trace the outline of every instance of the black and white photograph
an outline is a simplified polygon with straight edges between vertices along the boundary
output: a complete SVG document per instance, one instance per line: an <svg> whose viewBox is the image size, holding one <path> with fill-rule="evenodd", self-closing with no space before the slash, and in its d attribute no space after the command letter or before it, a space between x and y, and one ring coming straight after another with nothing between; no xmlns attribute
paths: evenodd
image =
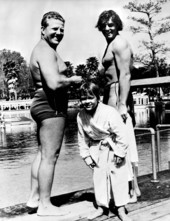
<svg viewBox="0 0 170 221"><path fill-rule="evenodd" d="M170 221L170 68L170 0L0 0L0 151L0 221L112 221Z"/></svg>

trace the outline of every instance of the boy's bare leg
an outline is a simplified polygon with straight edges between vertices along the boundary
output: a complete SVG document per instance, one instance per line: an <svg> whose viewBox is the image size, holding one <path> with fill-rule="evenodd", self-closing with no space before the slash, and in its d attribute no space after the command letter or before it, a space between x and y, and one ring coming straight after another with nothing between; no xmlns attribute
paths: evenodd
<svg viewBox="0 0 170 221"><path fill-rule="evenodd" d="M117 207L118 216L121 221L132 221L132 219L128 217L128 216L125 211L125 207L123 206L119 207Z"/></svg>
<svg viewBox="0 0 170 221"><path fill-rule="evenodd" d="M96 211L91 214L87 217L88 220L92 220L103 215L104 211L102 207L98 207L98 209L96 209Z"/></svg>

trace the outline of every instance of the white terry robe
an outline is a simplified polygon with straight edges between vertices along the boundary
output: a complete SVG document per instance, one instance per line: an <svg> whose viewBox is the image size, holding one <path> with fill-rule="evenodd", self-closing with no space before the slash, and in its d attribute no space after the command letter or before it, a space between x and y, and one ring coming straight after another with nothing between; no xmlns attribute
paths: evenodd
<svg viewBox="0 0 170 221"><path fill-rule="evenodd" d="M78 129L78 144L80 152L81 157L84 159L90 155L95 162L97 166L94 167L93 174L94 189L96 201L99 206L109 207L109 202L111 198L114 200L116 206L121 206L126 204L129 202L128 187L128 180L130 175L132 175L131 165L128 165L129 160L126 160L126 155L128 146L128 142L125 135L126 128L118 111L114 108L99 102L98 106L95 113L93 117L89 114L84 109L79 113L77 117ZM124 163L120 166L116 166L113 160L114 154L120 157L125 157ZM102 142L107 140L107 144L102 144Z"/></svg>

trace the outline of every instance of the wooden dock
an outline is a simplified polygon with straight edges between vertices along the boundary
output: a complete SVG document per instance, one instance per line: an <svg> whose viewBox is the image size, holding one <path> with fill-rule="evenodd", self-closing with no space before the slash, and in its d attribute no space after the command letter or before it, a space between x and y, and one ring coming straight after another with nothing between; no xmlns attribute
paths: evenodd
<svg viewBox="0 0 170 221"><path fill-rule="evenodd" d="M163 76L165 77L160 77L148 78L142 79L132 80L131 83L131 87L149 87L147 86L152 87L159 87L163 86L168 85L170 84L170 76Z"/></svg>
<svg viewBox="0 0 170 221"><path fill-rule="evenodd" d="M137 203L127 205L128 214L130 218L134 221L170 221L170 170L166 170L158 173L158 178L159 182L151 182L152 178L152 174L138 177L139 184L142 194ZM79 191L58 196L55 196L51 198L53 204L57 206L61 206L64 210L69 211L69 214L65 216L55 217L56 216L41 217L37 216L36 213L29 215L25 203L1 209L0 210L0 221L7 221L5 220L14 221L87 221L87 216L95 211L93 204L94 199L93 188L88 189ZM110 212L108 216L104 215L98 218L94 219L94 221L119 221L118 217L116 217L114 213Z"/></svg>

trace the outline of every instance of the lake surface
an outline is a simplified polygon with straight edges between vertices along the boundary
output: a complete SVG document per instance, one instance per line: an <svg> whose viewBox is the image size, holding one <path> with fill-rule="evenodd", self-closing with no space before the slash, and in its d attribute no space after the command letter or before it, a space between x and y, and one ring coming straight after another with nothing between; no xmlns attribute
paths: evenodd
<svg viewBox="0 0 170 221"><path fill-rule="evenodd" d="M12 205L26 202L29 196L30 182L30 168L37 151L36 130L35 126L31 127L27 126L13 126L9 131L1 132L0 143L0 208ZM88 168L80 157L77 144L77 130L76 117L78 110L70 109L65 134L64 140L56 168L55 173L54 183L52 191L52 196L56 195L92 187L92 171ZM151 138L148 132L139 132L136 135L139 157L139 175L147 174L152 172L151 151ZM161 148L162 170L168 169L168 161L170 161L170 130L168 130L161 132ZM136 110L136 127L146 127L150 126L150 114L146 108ZM167 124L169 119L168 115L163 119ZM154 124L156 121L153 117L157 116L153 114L152 119L154 119Z"/></svg>

